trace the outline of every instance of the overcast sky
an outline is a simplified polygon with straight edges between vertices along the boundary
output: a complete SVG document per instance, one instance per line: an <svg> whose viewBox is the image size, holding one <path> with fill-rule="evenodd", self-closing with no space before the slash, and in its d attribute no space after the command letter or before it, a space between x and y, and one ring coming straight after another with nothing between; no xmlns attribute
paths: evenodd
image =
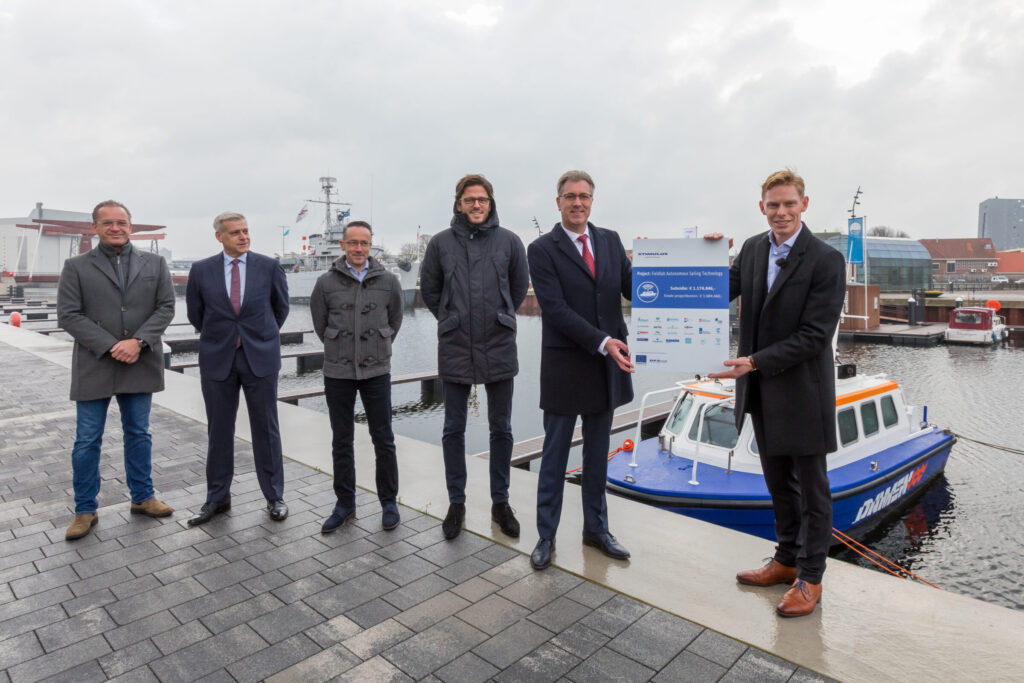
<svg viewBox="0 0 1024 683"><path fill-rule="evenodd" d="M280 225L292 226L289 251L323 219L316 206L298 226L295 215L319 191L318 176L334 175L354 217L373 219L376 241L393 249L449 224L455 180L467 172L483 172L495 185L500 221L529 241L535 236L534 217L546 231L557 221L555 181L563 170L582 167L597 181L592 222L617 229L624 238L676 236L685 225L741 238L767 228L757 208L760 183L769 172L788 165L806 177L811 204L804 218L814 230L843 227L858 185L868 225L890 225L918 237L976 237L978 203L988 196L1023 197L1024 7L1019 1L701 2L471 2L414 0L407 2L58 1L0 0L0 216L25 216L38 200L52 208L85 211L110 196L128 204L136 222L164 224L176 259L216 252L210 219L225 209L247 214L257 251L280 252Z"/></svg>

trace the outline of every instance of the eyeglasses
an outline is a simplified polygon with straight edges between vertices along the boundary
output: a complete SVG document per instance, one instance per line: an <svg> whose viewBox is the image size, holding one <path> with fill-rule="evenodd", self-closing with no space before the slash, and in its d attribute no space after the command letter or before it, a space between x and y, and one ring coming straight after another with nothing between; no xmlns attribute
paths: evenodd
<svg viewBox="0 0 1024 683"><path fill-rule="evenodd" d="M490 204L490 199L487 197L464 197L460 200L464 205L471 206L476 204L485 205Z"/></svg>
<svg viewBox="0 0 1024 683"><path fill-rule="evenodd" d="M578 199L582 202L586 203L592 200L593 196L592 194L584 193L577 194L575 193L562 194L563 199L569 202L574 202Z"/></svg>
<svg viewBox="0 0 1024 683"><path fill-rule="evenodd" d="M350 241L345 241L344 244L346 247L353 248L367 248L371 246L371 242L367 241L357 241L354 240Z"/></svg>

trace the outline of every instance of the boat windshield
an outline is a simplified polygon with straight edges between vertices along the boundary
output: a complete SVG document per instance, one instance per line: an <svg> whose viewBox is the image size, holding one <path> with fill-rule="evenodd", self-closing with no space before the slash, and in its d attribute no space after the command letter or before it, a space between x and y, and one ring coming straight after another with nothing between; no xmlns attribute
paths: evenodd
<svg viewBox="0 0 1024 683"><path fill-rule="evenodd" d="M734 448L738 440L738 433L735 422L733 407L724 405L712 405L705 409L704 420L699 442L730 449ZM700 422L699 415L693 420L688 437L693 441L697 440Z"/></svg>
<svg viewBox="0 0 1024 683"><path fill-rule="evenodd" d="M692 409L694 403L692 394L685 392L681 400L678 401L671 415L667 418L664 429L677 436L681 435L687 419Z"/></svg>

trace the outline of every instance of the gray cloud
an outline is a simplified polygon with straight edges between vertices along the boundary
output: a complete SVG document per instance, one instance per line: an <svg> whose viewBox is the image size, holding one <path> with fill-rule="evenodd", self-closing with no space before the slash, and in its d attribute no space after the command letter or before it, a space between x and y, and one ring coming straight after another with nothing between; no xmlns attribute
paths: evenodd
<svg viewBox="0 0 1024 683"><path fill-rule="evenodd" d="M837 11L827 37L862 48L864 68L851 77L848 64L831 61L822 36L799 26L789 2L645 3L627 9L598 3L325 2L19 2L0 3L0 147L3 151L1 215L23 215L37 200L55 208L84 210L109 195L127 202L140 222L166 223L176 256L200 256L214 249L209 220L224 209L244 211L263 251L280 249L278 225L291 225L304 200L316 196L319 175L335 175L356 216L372 217L383 243L393 247L448 224L454 180L466 172L484 172L496 185L503 223L530 239L534 215L546 230L556 219L554 181L566 168L586 167L598 182L593 220L632 236L668 236L687 224L742 237L763 229L756 190L766 174L788 164L806 176L812 201L806 219L815 228L840 227L855 188L862 184L869 223L894 225L916 236L973 236L979 201L993 195L1024 196L1024 174L1018 161L1024 14L1014 3L924 3L912 26L892 23L891 14L866 4L859 20L877 31L843 34L845 17ZM300 227L309 231L321 214L314 208Z"/></svg>

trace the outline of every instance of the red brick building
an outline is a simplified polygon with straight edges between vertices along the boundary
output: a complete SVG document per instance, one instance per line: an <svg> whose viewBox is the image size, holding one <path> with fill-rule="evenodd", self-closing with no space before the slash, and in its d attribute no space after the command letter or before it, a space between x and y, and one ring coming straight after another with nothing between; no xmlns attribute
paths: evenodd
<svg viewBox="0 0 1024 683"><path fill-rule="evenodd" d="M947 239L930 238L918 240L928 251L931 257L933 281L937 286L951 282L982 283L990 283L992 276L1000 274L999 257L990 238L953 238Z"/></svg>

